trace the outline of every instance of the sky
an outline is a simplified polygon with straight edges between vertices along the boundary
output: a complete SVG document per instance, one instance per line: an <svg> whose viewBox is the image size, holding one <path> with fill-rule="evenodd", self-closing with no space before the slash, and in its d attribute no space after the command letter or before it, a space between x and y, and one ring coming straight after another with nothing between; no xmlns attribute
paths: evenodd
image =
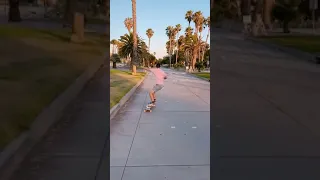
<svg viewBox="0 0 320 180"><path fill-rule="evenodd" d="M136 0L137 16L137 29L138 35L142 37L148 46L148 38L145 31L149 28L153 29L154 33L153 37L151 38L150 53L156 52L156 57L161 58L167 55L165 45L168 40L165 29L169 26L174 26L181 23L182 29L179 34L180 35L184 34L184 30L188 27L188 22L185 18L185 15L188 10L192 10L194 12L198 11L202 11L204 17L210 16L210 0ZM115 39L119 39L123 35L128 32L124 24L124 20L128 17L132 17L132 4L131 0L110 0L110 40ZM204 41L206 37L209 29L205 29L202 34ZM191 25L194 29L194 23L191 22Z"/></svg>

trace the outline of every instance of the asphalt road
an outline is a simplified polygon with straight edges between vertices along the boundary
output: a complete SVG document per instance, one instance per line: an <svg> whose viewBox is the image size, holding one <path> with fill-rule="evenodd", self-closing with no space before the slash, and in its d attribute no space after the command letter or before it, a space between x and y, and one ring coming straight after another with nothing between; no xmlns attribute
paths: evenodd
<svg viewBox="0 0 320 180"><path fill-rule="evenodd" d="M319 111L320 101L320 69L315 65L300 60L290 55L271 50L261 45L245 41L240 35L214 30L211 39L213 60L211 72L213 76L211 83L211 137L213 143L210 147L214 150L212 166L215 170L213 175L220 180L239 179L247 180L306 179L311 180L320 178L320 140L320 115Z"/></svg>

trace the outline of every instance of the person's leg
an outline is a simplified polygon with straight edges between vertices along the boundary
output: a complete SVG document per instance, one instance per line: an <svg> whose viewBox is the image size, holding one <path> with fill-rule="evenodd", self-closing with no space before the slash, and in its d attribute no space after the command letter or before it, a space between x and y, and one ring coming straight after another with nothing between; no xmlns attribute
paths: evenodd
<svg viewBox="0 0 320 180"><path fill-rule="evenodd" d="M151 90L149 93L150 101L153 102L154 102L154 98L153 93L154 95L154 90Z"/></svg>
<svg viewBox="0 0 320 180"><path fill-rule="evenodd" d="M156 94L157 93L153 92L153 100L155 103L156 99Z"/></svg>
<svg viewBox="0 0 320 180"><path fill-rule="evenodd" d="M163 88L163 85L156 84L154 87L153 92L153 96L154 104L156 101L156 92L157 92Z"/></svg>

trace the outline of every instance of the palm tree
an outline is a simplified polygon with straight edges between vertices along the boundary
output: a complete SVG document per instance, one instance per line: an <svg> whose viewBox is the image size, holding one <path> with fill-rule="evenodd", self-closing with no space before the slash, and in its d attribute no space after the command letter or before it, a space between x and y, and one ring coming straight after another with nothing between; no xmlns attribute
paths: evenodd
<svg viewBox="0 0 320 180"><path fill-rule="evenodd" d="M132 27L133 29L133 19L129 17L124 20L124 24L130 34Z"/></svg>
<svg viewBox="0 0 320 180"><path fill-rule="evenodd" d="M149 46L148 47L150 53L150 40L152 37L154 33L154 32L150 27L148 30L147 28L146 34L149 40Z"/></svg>
<svg viewBox="0 0 320 180"><path fill-rule="evenodd" d="M178 39L177 42L177 47L178 51L177 49L177 55L175 56L178 56L179 52L179 51L183 50L183 49L185 38L182 34Z"/></svg>
<svg viewBox="0 0 320 180"><path fill-rule="evenodd" d="M271 24L272 10L273 5L274 7L275 1L276 0L265 0L264 3L263 11L264 15L264 17L263 18L266 29L270 30L272 27L271 28L272 22Z"/></svg>
<svg viewBox="0 0 320 180"><path fill-rule="evenodd" d="M189 26L190 28L190 24L192 20L193 12L194 11L190 10L186 12L188 13L185 14L185 19L189 22Z"/></svg>
<svg viewBox="0 0 320 180"><path fill-rule="evenodd" d="M204 20L204 18L201 11L198 11L194 13L192 17L193 22L195 23L195 34L199 34L198 33L202 27Z"/></svg>
<svg viewBox="0 0 320 180"><path fill-rule="evenodd" d="M117 68L116 63L119 62L120 62L120 56L117 54L112 54L111 57L112 58L110 58L113 63L113 68L116 69Z"/></svg>
<svg viewBox="0 0 320 180"><path fill-rule="evenodd" d="M110 42L112 45L112 54L116 53L115 52L115 46L117 42L117 40L116 39L112 39Z"/></svg>
<svg viewBox="0 0 320 180"><path fill-rule="evenodd" d="M297 15L299 10L298 9L299 3L300 5L300 0L289 0L291 1L285 0L277 0L275 5L273 9L272 10L272 15L278 20L283 23L283 32L286 33L290 33L289 26L288 26L291 20L292 21Z"/></svg>
<svg viewBox="0 0 320 180"><path fill-rule="evenodd" d="M134 51L134 36L132 32L130 34L126 34L120 37L118 41L119 41L119 49L118 54L122 57L126 57L131 56L132 58ZM140 37L137 37L137 55L143 53L143 49L145 44L143 41Z"/></svg>
<svg viewBox="0 0 320 180"><path fill-rule="evenodd" d="M178 42L179 33L181 30L181 25L179 24L177 24L175 28L175 29L177 36L177 40ZM178 51L179 47L177 42L177 44L176 58L176 63L177 65L178 57Z"/></svg>
<svg viewBox="0 0 320 180"><path fill-rule="evenodd" d="M124 45L124 43L117 40L117 53L118 55L120 50Z"/></svg>
<svg viewBox="0 0 320 180"><path fill-rule="evenodd" d="M192 70L194 70L197 57L199 48L203 45L201 42L201 41L196 34L192 34L194 35L188 36L186 37L185 48L185 50L189 52L189 55L190 53L192 58L191 62Z"/></svg>
<svg viewBox="0 0 320 180"><path fill-rule="evenodd" d="M148 48L145 42L143 41L141 41L140 46L141 47L138 52L138 55L139 59L142 59L142 64L143 66L147 65L145 63L145 59L149 59L150 55L149 51L148 53ZM149 67L149 62L148 65Z"/></svg>
<svg viewBox="0 0 320 180"><path fill-rule="evenodd" d="M173 31L175 31L174 27L170 26L169 25L166 29L166 35L168 36L169 40L169 67L171 67L171 61L172 49L171 51L172 47L172 40L174 36L175 38L174 34L175 32Z"/></svg>
<svg viewBox="0 0 320 180"><path fill-rule="evenodd" d="M201 11L198 11L193 14L192 19L195 25L195 35L198 36L198 40L197 43L201 43L201 33L203 29L203 25L204 21L205 20ZM199 49L197 49L198 51L198 58L200 61L200 45L195 46ZM195 53L193 53L194 55L195 57ZM199 36L198 34L199 32Z"/></svg>
<svg viewBox="0 0 320 180"><path fill-rule="evenodd" d="M132 67L132 74L135 75L136 75L136 70L137 60L138 62L137 57L138 59L137 54L137 36L136 29L137 31L136 14L136 0L132 0L132 10L133 26L133 49L132 64L133 62Z"/></svg>
<svg viewBox="0 0 320 180"><path fill-rule="evenodd" d="M205 44L207 44L210 33L210 16L206 18L204 23L205 27L209 28L208 29L208 31L206 39ZM203 61L205 51L203 51L202 60Z"/></svg>
<svg viewBox="0 0 320 180"><path fill-rule="evenodd" d="M115 45L116 49L115 47L115 53L118 54L119 48L121 46L121 42L120 42L117 40L116 39Z"/></svg>
<svg viewBox="0 0 320 180"><path fill-rule="evenodd" d="M185 35L188 36L192 35L193 31L193 28L189 27L187 27L185 31Z"/></svg>

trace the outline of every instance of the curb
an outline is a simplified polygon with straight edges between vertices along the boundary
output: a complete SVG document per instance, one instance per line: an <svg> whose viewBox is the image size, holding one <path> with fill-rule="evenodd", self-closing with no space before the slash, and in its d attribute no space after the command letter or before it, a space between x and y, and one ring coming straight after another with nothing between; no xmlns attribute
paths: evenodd
<svg viewBox="0 0 320 180"><path fill-rule="evenodd" d="M210 78L209 80L205 78L197 76L191 73L188 74L190 75L197 78L205 81L210 82Z"/></svg>
<svg viewBox="0 0 320 180"><path fill-rule="evenodd" d="M317 55L306 52L304 52L299 50L293 49L295 48L286 47L279 45L267 42L262 41L255 38L247 37L246 39L252 42L257 43L258 43L267 47L274 50L281 51L295 57L299 59L302 59L309 62L314 62L312 63L318 64L320 63L320 59Z"/></svg>
<svg viewBox="0 0 320 180"><path fill-rule="evenodd" d="M46 134L50 127L58 121L62 115L64 110L70 102L76 98L86 84L95 74L103 65L104 60L102 59L94 63L89 66L70 86L55 99L38 115L28 131L24 132L10 143L4 149L0 154L0 180L9 180L15 171L20 165L26 156L32 149Z"/></svg>
<svg viewBox="0 0 320 180"><path fill-rule="evenodd" d="M139 87L143 84L143 82L148 75L150 73L146 73L144 77L129 91L126 95L122 97L120 101L110 109L110 120L114 118L117 113L129 99L130 99L137 89Z"/></svg>

